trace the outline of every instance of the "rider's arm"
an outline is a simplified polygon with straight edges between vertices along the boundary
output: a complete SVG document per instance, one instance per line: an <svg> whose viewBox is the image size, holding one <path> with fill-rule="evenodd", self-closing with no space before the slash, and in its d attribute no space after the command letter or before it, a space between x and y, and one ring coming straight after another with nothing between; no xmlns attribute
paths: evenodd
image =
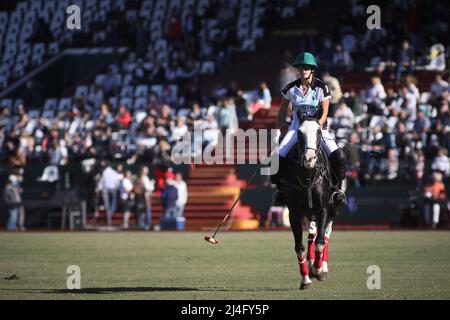
<svg viewBox="0 0 450 320"><path fill-rule="evenodd" d="M326 121L328 116L330 100L328 99L321 101L322 113L321 117L319 120L320 125L322 126L324 125Z"/></svg>
<svg viewBox="0 0 450 320"><path fill-rule="evenodd" d="M276 124L276 128L282 130L285 125L285 121L287 114L288 109L290 104L290 101L284 97L282 97L280 108L278 112L277 120Z"/></svg>

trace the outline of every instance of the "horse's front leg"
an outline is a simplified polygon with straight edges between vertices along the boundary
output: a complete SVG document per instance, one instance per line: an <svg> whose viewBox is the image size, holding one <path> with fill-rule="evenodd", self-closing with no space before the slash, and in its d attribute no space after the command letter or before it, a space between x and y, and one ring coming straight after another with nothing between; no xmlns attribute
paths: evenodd
<svg viewBox="0 0 450 320"><path fill-rule="evenodd" d="M326 227L328 223L328 209L326 206L322 208L317 220L317 234L315 242L315 258L313 272L317 275L319 280L324 280L323 273L323 260L325 245L326 244L325 237L325 233Z"/></svg>
<svg viewBox="0 0 450 320"><path fill-rule="evenodd" d="M324 240L325 242L323 253L323 266L322 270L323 274L323 278L326 278L328 274L329 270L329 259L328 255L329 243L332 231L333 220L330 220L327 225L325 232Z"/></svg>
<svg viewBox="0 0 450 320"><path fill-rule="evenodd" d="M316 221L305 218L305 223L307 224L308 228L308 243L307 258L310 271L313 266L315 258L315 240L317 232L317 230Z"/></svg>
<svg viewBox="0 0 450 320"><path fill-rule="evenodd" d="M309 270L307 261L306 256L306 251L302 241L302 223L300 218L295 212L295 211L290 208L289 211L289 218L292 231L294 236L295 244L295 250L297 257L298 262L301 276L301 281L300 288L301 290L309 288L312 282L309 276Z"/></svg>

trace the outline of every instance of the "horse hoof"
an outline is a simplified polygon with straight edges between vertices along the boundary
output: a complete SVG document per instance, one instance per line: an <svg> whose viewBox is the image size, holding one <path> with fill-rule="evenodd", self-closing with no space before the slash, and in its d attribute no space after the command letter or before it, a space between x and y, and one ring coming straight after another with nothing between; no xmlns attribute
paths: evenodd
<svg viewBox="0 0 450 320"><path fill-rule="evenodd" d="M322 272L315 277L320 281L325 281L327 279L328 273L326 272Z"/></svg>
<svg viewBox="0 0 450 320"><path fill-rule="evenodd" d="M300 288L300 290L305 290L310 288L311 287L311 283L301 283Z"/></svg>

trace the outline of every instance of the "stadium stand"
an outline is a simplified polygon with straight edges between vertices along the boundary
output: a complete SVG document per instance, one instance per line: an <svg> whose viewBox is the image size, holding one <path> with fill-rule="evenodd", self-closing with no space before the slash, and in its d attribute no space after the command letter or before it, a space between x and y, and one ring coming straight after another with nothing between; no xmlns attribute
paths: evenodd
<svg viewBox="0 0 450 320"><path fill-rule="evenodd" d="M348 174L355 188L393 181L411 183L419 196L433 169L442 171L446 182L450 172L447 155L450 150L448 67L449 40L445 37L449 10L439 6L429 7L426 1L417 1L409 5L401 1L383 4L382 12L394 12L385 18L382 30L372 33L357 26L365 25L364 1L330 2L245 0L227 1L206 0L74 1L83 11L82 31L65 32L65 10L70 1L19 1L14 9L0 12L0 40L1 54L0 91L25 80L28 74L68 48L127 47L127 51L106 67L102 66L57 97L39 95L41 84L29 81L21 97L1 97L0 136L2 164L14 167L25 167L34 164L67 166L104 158L130 165L153 164L155 170L160 164L160 140L166 140L172 147L176 141L172 135L180 118L186 117L186 126L191 132L198 120L212 123L213 131L218 132L221 112L228 96L233 97L240 128L269 129L274 127L278 103L277 95L287 74L275 80L282 64L290 62L297 52L307 50L317 54L322 73L329 72L328 84L337 83L342 92L333 104L329 122L333 133L343 146L349 141L364 148L354 148L348 143L345 149L351 161ZM236 174L238 167L193 165L189 169L189 200L185 210L189 228L198 228L222 216L238 194L243 182ZM257 84L265 80L274 95L271 109L260 111L248 118L248 106L258 98ZM238 210L244 219L254 218L262 213L243 206ZM154 222L162 213L159 197L153 197ZM402 56L415 61L414 68L398 68ZM256 158L255 149L244 151L248 160ZM352 19L340 20L341 13L352 11ZM431 40L425 37L433 26L435 31ZM401 47L402 39L409 39L408 47ZM205 196L204 191L213 189L213 196ZM373 151L380 151L382 156L372 157ZM120 216L112 222L120 224Z"/></svg>

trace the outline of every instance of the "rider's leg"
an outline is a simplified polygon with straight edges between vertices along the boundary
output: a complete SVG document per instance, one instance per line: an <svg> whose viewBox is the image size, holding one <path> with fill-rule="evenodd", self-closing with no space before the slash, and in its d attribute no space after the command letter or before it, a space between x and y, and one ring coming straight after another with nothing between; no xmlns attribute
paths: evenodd
<svg viewBox="0 0 450 320"><path fill-rule="evenodd" d="M346 160L344 152L339 148L336 143L327 130L322 130L322 140L321 142L330 160L331 168L333 172L332 176L333 184L335 187L335 191L333 194L333 199L337 205L347 205L347 202L344 191L344 187L346 172Z"/></svg>
<svg viewBox="0 0 450 320"><path fill-rule="evenodd" d="M281 191L281 187L282 181L286 173L288 163L287 156L289 152L296 143L297 141L297 137L296 130L289 130L285 136L280 143L278 152L273 155L273 157L278 157L279 163L278 171L271 175L271 182L277 186L277 190L273 197L273 206L285 206L285 200Z"/></svg>

